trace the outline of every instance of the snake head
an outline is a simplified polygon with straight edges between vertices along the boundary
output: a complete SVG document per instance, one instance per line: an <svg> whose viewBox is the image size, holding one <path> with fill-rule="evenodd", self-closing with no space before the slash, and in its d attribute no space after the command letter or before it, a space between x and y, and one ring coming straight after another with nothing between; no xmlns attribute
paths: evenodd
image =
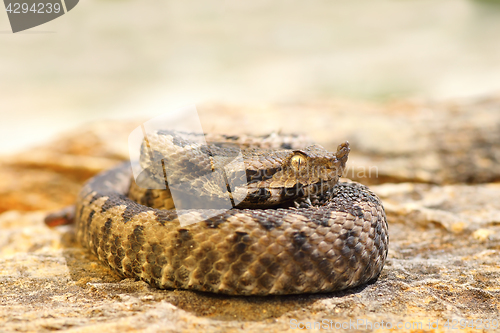
<svg viewBox="0 0 500 333"><path fill-rule="evenodd" d="M302 149L291 151L289 156L283 160L282 169L274 175L273 179L270 183L270 187L299 188L316 187L321 186L321 188L330 188L337 183L344 170L350 149L348 141L338 145L337 151L334 153L328 151L320 145L312 145ZM307 191L312 193L317 191Z"/></svg>

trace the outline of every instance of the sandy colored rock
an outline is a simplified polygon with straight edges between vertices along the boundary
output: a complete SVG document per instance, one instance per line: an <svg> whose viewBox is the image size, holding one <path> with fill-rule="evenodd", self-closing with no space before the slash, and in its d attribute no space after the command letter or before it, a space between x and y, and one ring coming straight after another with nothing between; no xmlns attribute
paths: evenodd
<svg viewBox="0 0 500 333"><path fill-rule="evenodd" d="M127 135L141 122L93 124L67 134L58 141L3 159L0 165L0 256L0 325L5 332L45 332L57 330L81 332L121 332L134 330L156 332L206 331L210 332L261 331L279 332L294 331L297 325L318 322L331 325L347 325L346 332L373 331L384 320L384 328L400 324L408 333L427 329L438 321L442 331L447 320L477 320L500 320L500 221L500 184L489 182L498 178L498 112L493 112L500 104L500 100L493 98L472 103L422 104L402 103L385 106L373 106L342 102L318 105L284 106L256 109L208 106L199 113L226 119L226 128L214 122L214 130L231 132L243 128L248 132L264 132L275 129L266 122L258 126L249 120L266 114L268 120L281 119L281 126L295 132L300 129L331 149L346 138L351 141L353 154L351 163L360 166L378 165L378 178L359 177L360 182L380 184L370 186L383 200L388 216L390 236L389 257L380 277L373 283L346 291L326 294L264 297L233 297L180 290L156 290L143 282L120 278L74 241L74 229L70 226L47 228L42 221L46 213L71 203L85 178L127 158ZM312 112L313 116L301 122L293 117L282 117L286 112ZM56 155L65 156L64 164L55 163ZM362 326L360 321L370 321L374 328ZM467 162L465 169L457 167ZM109 127L112 134L104 134Z"/></svg>
<svg viewBox="0 0 500 333"><path fill-rule="evenodd" d="M493 227L500 223L500 201L493 198L500 198L500 184L496 183L481 185L448 185L442 186L412 183L401 183L399 184L386 184L373 187L384 201L384 206L389 219L393 222L398 222L410 225L420 225L435 224L451 232L475 231L481 228Z"/></svg>

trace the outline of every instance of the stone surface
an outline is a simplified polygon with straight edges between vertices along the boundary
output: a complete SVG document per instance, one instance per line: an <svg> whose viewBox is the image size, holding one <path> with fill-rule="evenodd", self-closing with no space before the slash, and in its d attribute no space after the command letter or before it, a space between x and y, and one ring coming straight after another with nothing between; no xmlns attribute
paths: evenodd
<svg viewBox="0 0 500 333"><path fill-rule="evenodd" d="M368 285L338 293L268 297L233 297L179 290L157 290L140 281L121 279L75 242L72 226L48 228L42 220L48 212L71 203L84 179L127 158L127 135L141 122L117 123L104 122L82 127L49 144L2 159L0 166L0 325L5 332L45 332L59 330L82 332L119 332L136 330L165 332L192 331L234 332L244 329L250 331L294 331L297 325L324 321L324 325L346 325L345 331L372 331L360 321L370 321L374 326L403 325L402 331L430 330L438 323L441 330L446 332L446 320L457 320L455 327L460 328L460 320L466 321L466 331L478 331L469 326L480 321L497 320L500 327L500 184L491 182L498 179L500 99L492 98L479 101L435 104L401 103L379 106L343 102L322 104L251 109L211 105L199 110L204 128L235 133L239 131L264 133L277 129L269 124L280 119L282 128L305 132L330 149L347 138L352 143L352 164L358 168L374 165L378 167L378 177L354 177L370 186L384 201L390 228L390 247L388 260L378 280ZM284 114L307 112L310 116L302 121ZM261 116L260 125L252 123Z"/></svg>

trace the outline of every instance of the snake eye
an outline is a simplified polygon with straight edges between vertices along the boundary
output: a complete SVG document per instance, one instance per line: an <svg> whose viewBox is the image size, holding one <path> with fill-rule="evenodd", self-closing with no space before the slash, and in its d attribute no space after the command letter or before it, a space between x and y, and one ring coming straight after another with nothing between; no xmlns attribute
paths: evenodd
<svg viewBox="0 0 500 333"><path fill-rule="evenodd" d="M306 166L306 158L301 154L296 154L290 159L291 165L296 171L300 170Z"/></svg>

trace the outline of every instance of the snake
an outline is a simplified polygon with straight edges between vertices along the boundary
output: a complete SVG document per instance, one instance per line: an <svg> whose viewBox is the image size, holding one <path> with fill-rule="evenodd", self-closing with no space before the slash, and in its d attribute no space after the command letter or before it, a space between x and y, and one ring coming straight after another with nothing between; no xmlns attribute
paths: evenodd
<svg viewBox="0 0 500 333"><path fill-rule="evenodd" d="M77 240L101 261L123 277L141 280L158 289L182 289L231 295L276 295L332 292L358 286L378 278L386 260L389 240L387 219L381 200L367 186L351 181L338 181L346 166L350 147L347 141L339 145L336 152L329 152L318 144L305 145L296 143L297 135L238 136L198 134L159 130L148 134L141 146L141 160L136 162L142 172L138 176L133 173L133 164L127 162L93 177L83 186L76 201L75 220Z"/></svg>

